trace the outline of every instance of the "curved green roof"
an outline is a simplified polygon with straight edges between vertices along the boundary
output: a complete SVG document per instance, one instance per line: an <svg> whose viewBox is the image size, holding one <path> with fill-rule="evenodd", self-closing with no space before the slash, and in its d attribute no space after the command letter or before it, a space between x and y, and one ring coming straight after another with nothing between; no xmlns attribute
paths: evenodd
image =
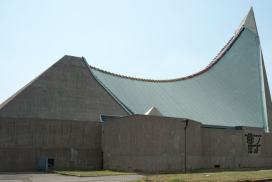
<svg viewBox="0 0 272 182"><path fill-rule="evenodd" d="M235 34L211 64L201 72L187 77L169 80L154 80L140 79L128 77L110 73L93 67L90 67L92 73L95 77L114 98L131 114L144 114L154 106L165 116L184 118L188 118L209 125L234 126L246 126L268 128L266 112L265 95L263 91L263 67L260 44L258 35L244 25L239 32Z"/></svg>

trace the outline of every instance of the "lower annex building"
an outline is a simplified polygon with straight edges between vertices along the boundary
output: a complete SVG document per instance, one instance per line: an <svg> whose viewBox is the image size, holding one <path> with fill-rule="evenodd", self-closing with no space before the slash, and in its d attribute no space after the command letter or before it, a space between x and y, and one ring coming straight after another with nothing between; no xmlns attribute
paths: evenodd
<svg viewBox="0 0 272 182"><path fill-rule="evenodd" d="M222 167L227 168L272 166L272 104L260 42L252 7L247 15L226 45L205 69L195 74L181 78L166 80L154 80L134 78L115 74L90 66L84 57L65 56L0 105L0 171L21 171L36 170L38 157L43 157L53 159L54 169L110 169L128 171L142 171L183 170L185 150L184 145L184 119L188 117L187 138L187 169Z"/></svg>

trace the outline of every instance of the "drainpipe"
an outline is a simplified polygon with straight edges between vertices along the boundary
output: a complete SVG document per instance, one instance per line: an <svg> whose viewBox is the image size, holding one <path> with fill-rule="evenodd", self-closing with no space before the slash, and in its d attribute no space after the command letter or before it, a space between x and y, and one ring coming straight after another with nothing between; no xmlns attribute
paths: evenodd
<svg viewBox="0 0 272 182"><path fill-rule="evenodd" d="M185 165L185 175L186 173L186 167L187 169L186 164L186 152L187 154L186 150L187 152L186 143L186 131L189 119L188 121L188 119L184 119L183 121L182 119L182 122L186 122L186 124L184 128L184 141L185 155L184 154L185 158L184 157Z"/></svg>

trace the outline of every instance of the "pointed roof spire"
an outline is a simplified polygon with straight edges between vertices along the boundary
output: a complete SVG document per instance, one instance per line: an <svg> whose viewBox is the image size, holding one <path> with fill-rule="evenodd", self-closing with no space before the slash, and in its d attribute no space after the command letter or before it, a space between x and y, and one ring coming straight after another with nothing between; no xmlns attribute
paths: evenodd
<svg viewBox="0 0 272 182"><path fill-rule="evenodd" d="M246 16L245 16L243 20L236 31L235 33L236 35L244 24L249 30L250 30L256 34L258 35L258 33L256 23L254 14L253 9L253 7L251 7L249 11Z"/></svg>
<svg viewBox="0 0 272 182"><path fill-rule="evenodd" d="M148 115L159 116L163 116L159 110L154 106L143 115Z"/></svg>

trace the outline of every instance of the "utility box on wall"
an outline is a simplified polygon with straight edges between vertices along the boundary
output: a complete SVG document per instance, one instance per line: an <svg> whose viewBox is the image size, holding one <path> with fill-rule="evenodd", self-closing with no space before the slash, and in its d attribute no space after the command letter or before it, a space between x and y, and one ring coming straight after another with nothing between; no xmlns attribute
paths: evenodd
<svg viewBox="0 0 272 182"><path fill-rule="evenodd" d="M38 163L37 170L40 171L48 171L48 168L54 167L54 159L51 159L39 157L38 159Z"/></svg>

